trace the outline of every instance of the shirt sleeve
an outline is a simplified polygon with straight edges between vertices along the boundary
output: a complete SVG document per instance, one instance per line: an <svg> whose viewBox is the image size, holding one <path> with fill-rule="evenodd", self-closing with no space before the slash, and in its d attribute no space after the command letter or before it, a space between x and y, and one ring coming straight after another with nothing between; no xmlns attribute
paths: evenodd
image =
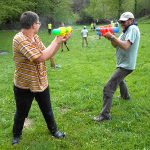
<svg viewBox="0 0 150 150"><path fill-rule="evenodd" d="M33 61L42 55L42 53L40 49L35 45L26 40L22 41L19 43L19 48L20 52L32 62Z"/></svg>
<svg viewBox="0 0 150 150"><path fill-rule="evenodd" d="M135 28L130 28L126 36L125 40L128 41L128 40L133 44L135 41L137 34L137 32Z"/></svg>

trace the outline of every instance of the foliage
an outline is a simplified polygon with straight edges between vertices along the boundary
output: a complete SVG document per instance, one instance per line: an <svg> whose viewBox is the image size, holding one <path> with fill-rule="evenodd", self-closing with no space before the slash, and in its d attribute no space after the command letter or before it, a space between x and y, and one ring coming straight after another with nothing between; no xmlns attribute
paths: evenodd
<svg viewBox="0 0 150 150"><path fill-rule="evenodd" d="M80 14L80 13L86 6L90 4L90 0L81 0L83 1L79 0L72 0L71 6L72 8L73 13L76 13Z"/></svg>
<svg viewBox="0 0 150 150"><path fill-rule="evenodd" d="M29 9L35 5L36 4L29 0L12 0L14 1L7 0L3 1L5 0L1 0L0 3L1 8L0 15L0 24L6 22L6 21L15 20L22 12L23 11L27 9Z"/></svg>
<svg viewBox="0 0 150 150"><path fill-rule="evenodd" d="M137 14L139 17L150 14L150 0L137 0Z"/></svg>
<svg viewBox="0 0 150 150"><path fill-rule="evenodd" d="M73 14L70 7L71 4L69 0L62 0L64 1L60 1L60 2L57 6L55 5L56 8L54 12L55 14L55 20L58 21L64 22L71 23L74 18L73 19Z"/></svg>
<svg viewBox="0 0 150 150"><path fill-rule="evenodd" d="M47 0L43 1L39 0L16 0L12 1L8 0L1 0L0 3L2 12L1 10L0 13L0 24L9 21L18 20L20 16L20 15L23 11L27 11L29 10L34 11L40 15L49 18L55 18L56 21L65 21L74 20L70 18L74 17L73 16L73 14L71 10L70 9L70 1L68 0L62 0L64 1L56 0Z"/></svg>
<svg viewBox="0 0 150 150"><path fill-rule="evenodd" d="M70 5L70 4L69 0L62 0L64 1L56 0L45 0L44 2L40 0L37 0L36 2L36 6L35 8L36 12L40 14L41 16L45 16L49 18L55 18L56 21L66 21L68 17L69 19L69 16L71 20L72 14L72 13L69 7Z"/></svg>
<svg viewBox="0 0 150 150"><path fill-rule="evenodd" d="M144 13L142 13L144 15L148 14L150 9L150 1L148 0L115 0L90 0L90 2L88 6L84 9L85 12L96 20L98 18L115 18L117 19L123 12L128 11L132 12L138 16L136 17L141 16L141 12L142 11L144 10ZM135 11L136 9L136 13Z"/></svg>
<svg viewBox="0 0 150 150"><path fill-rule="evenodd" d="M95 19L99 18L101 14L100 9L101 11L100 7L101 9L101 2L100 4L99 0L91 0L89 5L85 10L85 11L87 14L92 16L94 20Z"/></svg>
<svg viewBox="0 0 150 150"><path fill-rule="evenodd" d="M89 14L84 11L85 8L89 5L90 1L91 0L81 0L83 1L79 0L72 0L71 7L74 14L74 19L76 23L79 23L83 21L87 23L87 22L91 21L89 20L91 19Z"/></svg>
<svg viewBox="0 0 150 150"><path fill-rule="evenodd" d="M106 19L104 18L110 19L115 18L113 19L118 19L121 13L125 11L130 11L134 13L136 17L139 17L150 14L150 1L148 0L81 0L49 0L43 0L45 1L37 0L12 0L14 1L6 0L0 0L1 9L0 14L0 25L8 22L9 23L12 21L18 21L21 13L24 11L28 11L29 10L34 11L40 15L48 20L50 19L54 21L55 22L65 22L70 24L75 22L76 21L78 22L79 20L84 22L88 22L91 20L102 19L100 18Z"/></svg>

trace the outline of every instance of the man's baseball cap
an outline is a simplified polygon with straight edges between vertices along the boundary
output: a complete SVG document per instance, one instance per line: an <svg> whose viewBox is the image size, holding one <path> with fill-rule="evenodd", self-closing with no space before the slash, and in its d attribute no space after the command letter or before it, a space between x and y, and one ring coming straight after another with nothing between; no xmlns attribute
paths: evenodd
<svg viewBox="0 0 150 150"><path fill-rule="evenodd" d="M86 28L86 26L83 27Z"/></svg>
<svg viewBox="0 0 150 150"><path fill-rule="evenodd" d="M126 21L131 18L132 19L134 19L134 15L130 12L124 12L120 17L119 21Z"/></svg>

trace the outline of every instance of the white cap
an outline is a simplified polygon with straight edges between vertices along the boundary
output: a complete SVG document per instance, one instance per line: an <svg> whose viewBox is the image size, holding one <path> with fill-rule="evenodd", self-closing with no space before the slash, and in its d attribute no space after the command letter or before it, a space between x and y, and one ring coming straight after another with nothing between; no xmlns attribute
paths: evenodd
<svg viewBox="0 0 150 150"><path fill-rule="evenodd" d="M134 15L130 12L126 12L124 13L120 16L119 22L120 21L126 21L131 18L134 19Z"/></svg>
<svg viewBox="0 0 150 150"><path fill-rule="evenodd" d="M86 26L83 27L86 28Z"/></svg>

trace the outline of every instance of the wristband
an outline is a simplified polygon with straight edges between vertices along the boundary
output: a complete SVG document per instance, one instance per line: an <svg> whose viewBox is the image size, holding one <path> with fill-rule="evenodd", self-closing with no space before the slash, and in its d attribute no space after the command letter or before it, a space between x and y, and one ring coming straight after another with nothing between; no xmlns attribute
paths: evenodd
<svg viewBox="0 0 150 150"><path fill-rule="evenodd" d="M110 41L112 41L116 38L115 37L113 34L110 38Z"/></svg>

